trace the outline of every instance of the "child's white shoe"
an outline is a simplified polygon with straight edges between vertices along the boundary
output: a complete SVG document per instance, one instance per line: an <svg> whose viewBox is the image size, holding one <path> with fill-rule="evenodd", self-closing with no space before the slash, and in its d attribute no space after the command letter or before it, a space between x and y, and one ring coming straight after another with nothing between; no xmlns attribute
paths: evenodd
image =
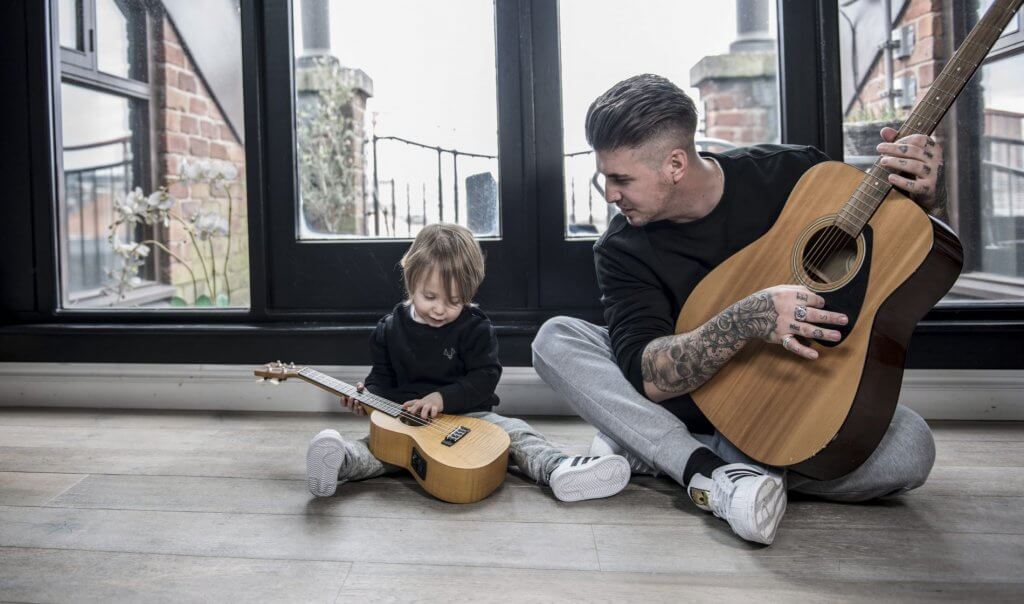
<svg viewBox="0 0 1024 604"><path fill-rule="evenodd" d="M339 471L345 459L346 453L344 441L338 432L332 429L325 429L311 440L307 453L307 485L311 494L320 497L327 497L333 495L337 488Z"/></svg>
<svg viewBox="0 0 1024 604"><path fill-rule="evenodd" d="M607 497L618 493L627 485L630 478L630 467L626 459L619 455L603 455L601 456L575 456L566 458L555 468L550 477L549 484L557 499L567 502Z"/></svg>

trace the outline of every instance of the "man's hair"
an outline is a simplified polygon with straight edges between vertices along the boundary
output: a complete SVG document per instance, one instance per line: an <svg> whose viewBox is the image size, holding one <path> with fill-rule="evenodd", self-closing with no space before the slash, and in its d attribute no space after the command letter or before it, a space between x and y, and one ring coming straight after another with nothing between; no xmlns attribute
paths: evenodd
<svg viewBox="0 0 1024 604"><path fill-rule="evenodd" d="M418 234L400 262L407 296L411 298L415 289L434 269L438 270L445 291L449 297L460 296L462 304L469 304L473 299L484 277L484 260L481 248L469 230L459 225L444 223L426 225ZM449 291L453 282L458 292Z"/></svg>
<svg viewBox="0 0 1024 604"><path fill-rule="evenodd" d="M595 100L590 106L586 116L585 129L587 141L594 150L602 151L637 147L659 137L671 136L674 144L692 142L697 122L697 114L694 102L685 92L664 77L651 74L644 74L629 78L618 83Z"/></svg>

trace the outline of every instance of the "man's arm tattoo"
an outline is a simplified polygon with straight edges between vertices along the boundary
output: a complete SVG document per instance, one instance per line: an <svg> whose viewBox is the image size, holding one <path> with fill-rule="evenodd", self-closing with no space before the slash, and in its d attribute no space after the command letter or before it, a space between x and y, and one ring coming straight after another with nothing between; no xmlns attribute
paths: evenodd
<svg viewBox="0 0 1024 604"><path fill-rule="evenodd" d="M687 333L659 338L648 344L643 355L641 368L644 381L649 382L664 392L687 393L697 388L709 379L751 339L767 337L775 328L778 315L770 294L759 292L729 307L695 330Z"/></svg>

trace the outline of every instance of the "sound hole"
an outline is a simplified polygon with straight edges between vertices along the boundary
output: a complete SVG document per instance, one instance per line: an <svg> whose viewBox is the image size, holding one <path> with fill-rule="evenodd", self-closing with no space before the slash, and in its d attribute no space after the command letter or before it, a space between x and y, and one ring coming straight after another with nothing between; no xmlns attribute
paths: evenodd
<svg viewBox="0 0 1024 604"><path fill-rule="evenodd" d="M822 284L828 284L836 282L847 276L855 266L857 258L857 240L835 226L828 226L811 236L803 251L802 265L805 272L812 281Z"/></svg>

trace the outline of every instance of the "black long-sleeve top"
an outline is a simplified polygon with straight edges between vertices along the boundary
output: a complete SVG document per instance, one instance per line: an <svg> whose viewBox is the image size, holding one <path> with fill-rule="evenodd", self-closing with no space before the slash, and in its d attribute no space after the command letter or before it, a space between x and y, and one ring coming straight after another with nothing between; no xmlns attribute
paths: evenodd
<svg viewBox="0 0 1024 604"><path fill-rule="evenodd" d="M408 304L400 303L378 323L369 341L373 366L364 383L370 392L398 403L420 398L436 391L443 397L443 412L456 414L490 410L500 402L495 392L502 371L498 356L498 345L494 328L485 314L477 307L466 306L455 320L441 327L434 327L413 321Z"/></svg>
<svg viewBox="0 0 1024 604"><path fill-rule="evenodd" d="M717 206L705 217L686 223L659 221L640 227L631 227L622 215L617 215L594 247L596 271L604 308L604 314L617 363L632 385L643 395L642 354L648 343L657 338L673 334L676 318L691 292L705 275L726 259L767 232L778 217L797 181L812 166L829 158L813 147L785 145L758 145L719 153L700 153L718 161L724 173L724 192ZM710 425L688 394L664 401L663 405L678 416L695 432L711 432Z"/></svg>

